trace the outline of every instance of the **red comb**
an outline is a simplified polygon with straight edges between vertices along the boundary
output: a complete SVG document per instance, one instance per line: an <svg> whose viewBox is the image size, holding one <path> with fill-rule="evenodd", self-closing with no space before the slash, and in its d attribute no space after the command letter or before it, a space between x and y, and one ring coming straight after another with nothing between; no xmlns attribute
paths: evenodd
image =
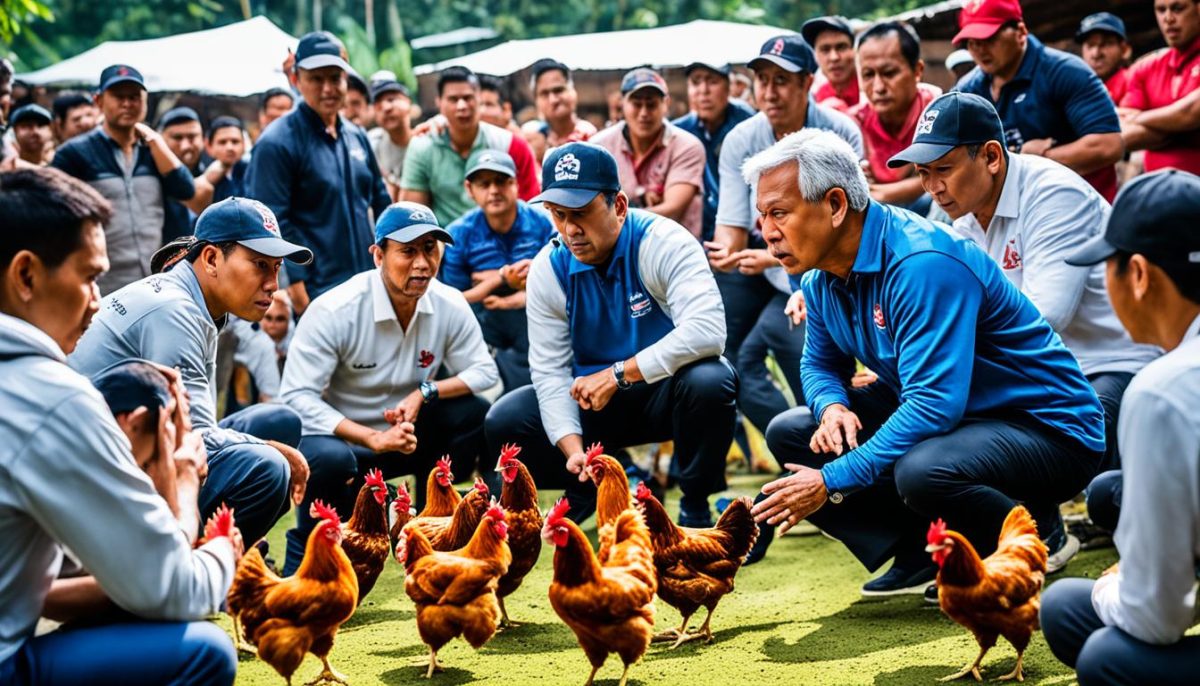
<svg viewBox="0 0 1200 686"><path fill-rule="evenodd" d="M547 523L553 526L561 522L569 508L568 498L564 497L559 499L547 515Z"/></svg>
<svg viewBox="0 0 1200 686"><path fill-rule="evenodd" d="M636 489L635 496L639 501L643 501L651 499L653 495L651 491L646 484L645 481L639 481Z"/></svg>
<svg viewBox="0 0 1200 686"><path fill-rule="evenodd" d="M487 485L482 479L483 478L477 476L474 485L474 489L480 492L486 496L490 493Z"/></svg>
<svg viewBox="0 0 1200 686"><path fill-rule="evenodd" d="M373 487L386 488L386 485L383 479L381 471L377 468L371 470L366 474L365 481L366 484Z"/></svg>
<svg viewBox="0 0 1200 686"><path fill-rule="evenodd" d="M499 504L497 500L493 498L490 503L490 507L487 511L485 516L497 522L502 522L506 521L506 512Z"/></svg>
<svg viewBox="0 0 1200 686"><path fill-rule="evenodd" d="M940 518L937 521L931 524L927 534L927 543L931 545L936 545L941 543L945 538L947 527L946 523Z"/></svg>
<svg viewBox="0 0 1200 686"><path fill-rule="evenodd" d="M222 503L209 519L205 526L204 537L206 540L210 540L221 537L231 537L234 527L233 511L226 504Z"/></svg>
<svg viewBox="0 0 1200 686"><path fill-rule="evenodd" d="M521 447L515 444L507 444L502 447L502 449L499 460L502 465L507 462L515 460L516 456L520 454L521 450Z"/></svg>
<svg viewBox="0 0 1200 686"><path fill-rule="evenodd" d="M452 463L451 459L449 455L446 455L439 459L438 464L438 469L443 471L452 476Z"/></svg>
<svg viewBox="0 0 1200 686"><path fill-rule="evenodd" d="M310 516L314 518L321 518L332 523L336 526L340 526L340 518L335 509L326 505L321 500L314 500L310 508Z"/></svg>
<svg viewBox="0 0 1200 686"><path fill-rule="evenodd" d="M396 498L393 502L393 506L397 508L401 508L406 511L411 504L411 496L407 487L407 482L402 481L397 487L396 492Z"/></svg>
<svg viewBox="0 0 1200 686"><path fill-rule="evenodd" d="M587 462L591 463L594 459L603 454L603 446L598 442L593 444L587 449L586 456Z"/></svg>

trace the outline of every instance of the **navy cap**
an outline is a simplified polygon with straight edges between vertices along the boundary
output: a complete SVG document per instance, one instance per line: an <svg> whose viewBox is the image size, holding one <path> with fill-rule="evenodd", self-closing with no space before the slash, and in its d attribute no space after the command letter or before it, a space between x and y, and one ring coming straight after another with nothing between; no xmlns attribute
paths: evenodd
<svg viewBox="0 0 1200 686"><path fill-rule="evenodd" d="M573 142L556 148L546 155L542 172L542 192L529 202L547 202L571 209L580 208L590 203L599 193L619 191L621 187L615 158L605 149L591 143Z"/></svg>
<svg viewBox="0 0 1200 686"><path fill-rule="evenodd" d="M392 204L383 211L376 222L375 231L375 241L377 245L388 239L402 243L409 243L429 233L446 244L454 245L454 241L448 231L441 227L434 213L426 206L415 202L401 201Z"/></svg>
<svg viewBox="0 0 1200 686"><path fill-rule="evenodd" d="M703 62L693 62L685 67L685 76L689 76L694 71L698 69L704 69L718 74L728 79L731 73L732 69L731 65L727 63L719 66Z"/></svg>
<svg viewBox="0 0 1200 686"><path fill-rule="evenodd" d="M1076 42L1082 43L1090 33L1101 31L1117 35L1122 41L1127 39L1126 29L1123 20L1109 12L1100 12L1086 16L1081 22L1076 32L1075 37Z"/></svg>
<svg viewBox="0 0 1200 686"><path fill-rule="evenodd" d="M286 258L298 264L309 264L313 259L313 254L309 249L282 239L275 215L267 206L255 200L236 197L231 197L211 205L201 213L196 223L194 235L200 241L216 244L230 242L235 242L251 250L269 257Z"/></svg>
<svg viewBox="0 0 1200 686"><path fill-rule="evenodd" d="M130 82L135 83L145 89L145 84L142 74L137 70L131 66L118 64L107 67L102 72L100 78L100 91L105 91L114 86L120 83Z"/></svg>
<svg viewBox="0 0 1200 686"><path fill-rule="evenodd" d="M215 131L224 128L237 128L244 131L244 126L240 119L232 116L223 115L215 118L209 123L209 132L210 138Z"/></svg>
<svg viewBox="0 0 1200 686"><path fill-rule="evenodd" d="M792 73L803 72L815 74L817 70L817 65L814 53L810 47L799 34L787 34L770 39L762 45L759 56L751 60L747 65L753 70L756 64L765 61L772 63Z"/></svg>
<svg viewBox="0 0 1200 686"><path fill-rule="evenodd" d="M478 171L489 170L516 178L516 166L514 160L507 153L496 150L480 150L471 155L467 163L467 170L465 176L468 179Z"/></svg>
<svg viewBox="0 0 1200 686"><path fill-rule="evenodd" d="M347 81L349 89L358 91L363 94L366 99L371 103L371 91L366 81L352 68L347 71Z"/></svg>
<svg viewBox="0 0 1200 686"><path fill-rule="evenodd" d="M27 121L40 121L41 124L46 125L50 124L52 120L52 116L49 111L37 104L30 103L22 106L14 110L9 118L10 125L15 125Z"/></svg>
<svg viewBox="0 0 1200 686"><path fill-rule="evenodd" d="M200 122L199 114L193 109L189 107L176 107L163 114L159 121L158 127L160 130L178 124L186 122Z"/></svg>
<svg viewBox="0 0 1200 686"><path fill-rule="evenodd" d="M348 72L352 71L350 65L342 58L343 44L331 33L324 31L306 33L300 40L295 55L295 68L307 70L333 66Z"/></svg>
<svg viewBox="0 0 1200 686"><path fill-rule="evenodd" d="M161 409L168 405L170 398L169 383L160 371L147 361L139 359L127 359L109 366L92 377L91 381L94 388L100 392L113 415L127 413L142 407L149 409Z"/></svg>
<svg viewBox="0 0 1200 686"><path fill-rule="evenodd" d="M979 144L994 140L1004 144L1005 138L1000 118L991 103L977 95L959 92L950 92L936 99L924 110L918 123L912 144L887 161L888 168L898 168L910 164L927 164L944 156L957 146Z"/></svg>
<svg viewBox="0 0 1200 686"><path fill-rule="evenodd" d="M854 34L849 21L843 16L825 16L811 19L803 24L800 32L804 40L811 46L815 46L817 38L822 32L833 31L844 34L853 42Z"/></svg>
<svg viewBox="0 0 1200 686"><path fill-rule="evenodd" d="M1104 233L1093 237L1065 261L1073 266L1086 266L1098 263L1118 252L1144 255L1149 261L1177 273L1182 269L1200 277L1200 232L1196 231L1196 221L1200 214L1200 177L1184 171L1170 169L1138 176L1122 187L1114 202Z"/></svg>
<svg viewBox="0 0 1200 686"><path fill-rule="evenodd" d="M624 75L621 81L620 91L622 95L628 95L644 88L653 88L665 96L669 94L666 82L659 73L651 69L642 67L631 70Z"/></svg>
<svg viewBox="0 0 1200 686"><path fill-rule="evenodd" d="M400 93L411 100L411 94L407 87L396 80L392 79L383 79L385 80L372 81L370 85L370 97L372 102L376 101L380 96L389 93Z"/></svg>

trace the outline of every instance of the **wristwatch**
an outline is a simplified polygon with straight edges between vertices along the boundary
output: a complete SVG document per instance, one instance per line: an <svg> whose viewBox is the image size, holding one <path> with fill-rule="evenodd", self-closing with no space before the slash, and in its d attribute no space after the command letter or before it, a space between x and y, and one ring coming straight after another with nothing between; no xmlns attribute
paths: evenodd
<svg viewBox="0 0 1200 686"><path fill-rule="evenodd" d="M425 381L420 384L419 389L422 396L424 404L429 404L437 400L439 396L439 390L437 384L431 381Z"/></svg>
<svg viewBox="0 0 1200 686"><path fill-rule="evenodd" d="M624 390L632 387L633 383L626 380L625 375L624 361L619 361L613 364L612 369L613 376L619 390Z"/></svg>

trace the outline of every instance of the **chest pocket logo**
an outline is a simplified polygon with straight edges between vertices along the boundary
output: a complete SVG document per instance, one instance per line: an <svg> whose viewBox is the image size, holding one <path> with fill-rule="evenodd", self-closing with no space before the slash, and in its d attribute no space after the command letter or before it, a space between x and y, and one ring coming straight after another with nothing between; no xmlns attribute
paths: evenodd
<svg viewBox="0 0 1200 686"><path fill-rule="evenodd" d="M1014 100L1014 104L1019 104L1025 100L1027 94L1025 93L1021 93L1021 94L1017 96Z"/></svg>
<svg viewBox="0 0 1200 686"><path fill-rule="evenodd" d="M873 321L876 327L882 330L886 330L886 323L882 309L880 304L876 303L873 308Z"/></svg>
<svg viewBox="0 0 1200 686"><path fill-rule="evenodd" d="M630 317L635 319L647 315L651 310L651 300L643 293L639 292L629 296Z"/></svg>
<svg viewBox="0 0 1200 686"><path fill-rule="evenodd" d="M1009 241L1005 247L1005 251L1003 256L1002 263L1004 270L1012 270L1021 268L1023 263L1020 254L1015 248L1015 239Z"/></svg>
<svg viewBox="0 0 1200 686"><path fill-rule="evenodd" d="M371 362L373 363L354 363L351 365L353 369L358 370L367 370L376 368L378 366L377 363Z"/></svg>
<svg viewBox="0 0 1200 686"><path fill-rule="evenodd" d="M351 146L349 152L350 156L354 159L360 162L366 162L367 158L365 150L358 146Z"/></svg>
<svg viewBox="0 0 1200 686"><path fill-rule="evenodd" d="M433 353L427 350L421 350L419 355L418 364L420 368L428 368L433 364L435 357Z"/></svg>

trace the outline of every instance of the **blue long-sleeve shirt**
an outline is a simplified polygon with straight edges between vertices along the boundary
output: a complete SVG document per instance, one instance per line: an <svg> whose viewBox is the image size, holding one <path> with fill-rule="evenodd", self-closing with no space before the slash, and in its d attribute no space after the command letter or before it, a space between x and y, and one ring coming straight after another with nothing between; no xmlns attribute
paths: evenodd
<svg viewBox="0 0 1200 686"><path fill-rule="evenodd" d="M866 215L858 254L847 280L817 269L805 275L802 284L808 313L806 339L801 371L805 397L817 418L832 403L848 404L844 369L857 357L900 397L900 406L870 440L821 468L828 491L846 493L865 488L890 471L895 461L922 440L953 430L966 417L1022 414L1098 453L1105 448L1103 413L1097 397L1070 352L1035 307L1005 276L987 254L973 244L908 211L871 202Z"/></svg>

